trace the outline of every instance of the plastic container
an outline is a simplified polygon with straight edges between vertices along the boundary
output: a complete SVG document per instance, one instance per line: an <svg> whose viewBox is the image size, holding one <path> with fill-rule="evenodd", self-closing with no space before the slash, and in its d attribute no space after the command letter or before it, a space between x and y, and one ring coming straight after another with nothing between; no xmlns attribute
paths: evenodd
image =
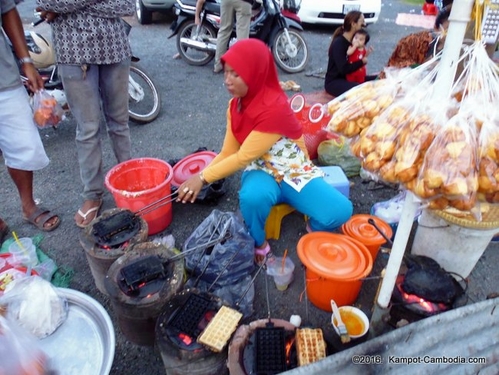
<svg viewBox="0 0 499 375"><path fill-rule="evenodd" d="M355 214L346 223L341 226L341 229L343 233L359 241L365 245L370 252L373 260L375 260L382 244L386 243L385 239L374 226L368 223L368 219L373 219L375 223L383 232L387 238L391 238L393 234L393 231L391 226L383 220L375 216L364 214Z"/></svg>
<svg viewBox="0 0 499 375"><path fill-rule="evenodd" d="M170 195L171 191L171 182L173 175L172 167L166 162L162 160L153 158L140 158L126 161L115 166L107 173L105 180L105 184L107 188L112 194L117 207L130 209L133 213ZM172 204L169 202L142 216L147 223L149 228L148 234L152 235L162 231L168 227L172 220Z"/></svg>
<svg viewBox="0 0 499 375"><path fill-rule="evenodd" d="M421 214L411 250L411 254L427 256L433 259L443 268L448 272L453 272L460 276L453 275L457 280L461 280L461 277L467 278L486 249L494 235L498 232L498 228L486 229L481 229L467 228L448 222L425 209Z"/></svg>
<svg viewBox="0 0 499 375"><path fill-rule="evenodd" d="M217 153L209 151L199 151L201 152L196 152L189 155L177 162L173 167L173 178L171 182L172 186L176 187L178 188L181 184L194 175L200 173L206 166L210 164L213 159L217 156Z"/></svg>
<svg viewBox="0 0 499 375"><path fill-rule="evenodd" d="M33 243L31 238L27 237L19 238L20 246L16 240L9 245L8 252L12 255L12 259L9 261L14 265L19 265L27 267L33 267L38 264L38 258L36 252L36 247Z"/></svg>
<svg viewBox="0 0 499 375"><path fill-rule="evenodd" d="M282 263L283 257L276 257L271 261L267 261L267 274L273 277L277 289L281 291L286 290L293 279L293 273L295 266L292 260L288 256L284 261L284 268Z"/></svg>
<svg viewBox="0 0 499 375"><path fill-rule="evenodd" d="M309 300L320 309L331 312L331 299L335 300L338 306L350 305L355 301L359 294L363 279L372 271L373 261L370 251L362 243L346 235L326 232L312 232L301 237L297 246L298 255L301 261L306 267L306 289Z"/></svg>
<svg viewBox="0 0 499 375"><path fill-rule="evenodd" d="M337 166L320 166L321 170L325 173L324 180L329 184L334 187L346 197L349 198L349 191L350 183L347 177L341 167Z"/></svg>

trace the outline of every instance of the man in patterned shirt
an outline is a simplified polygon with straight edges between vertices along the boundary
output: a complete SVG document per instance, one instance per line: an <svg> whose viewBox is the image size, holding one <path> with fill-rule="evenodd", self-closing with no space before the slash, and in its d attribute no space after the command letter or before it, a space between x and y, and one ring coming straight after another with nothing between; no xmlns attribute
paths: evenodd
<svg viewBox="0 0 499 375"><path fill-rule="evenodd" d="M76 136L76 146L81 178L84 186L82 196L84 201L74 218L77 226L84 228L97 216L102 203L102 196L104 192L104 179L100 133L101 107L104 113L108 134L118 163L131 159L130 137L128 123L128 80L131 54L126 25L120 17L132 15L134 11L134 0L37 0L38 10L42 12L41 16L51 23L57 61L70 109L77 123Z"/></svg>

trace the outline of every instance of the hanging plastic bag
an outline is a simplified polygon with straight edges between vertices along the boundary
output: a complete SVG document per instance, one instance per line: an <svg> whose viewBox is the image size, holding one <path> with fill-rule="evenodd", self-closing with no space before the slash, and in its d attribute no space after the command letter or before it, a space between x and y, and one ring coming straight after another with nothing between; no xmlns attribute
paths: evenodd
<svg viewBox="0 0 499 375"><path fill-rule="evenodd" d="M332 116L326 127L327 132L343 134L346 137L351 138L357 135L364 129L371 125L374 119L393 102L397 94L399 87L395 82L389 79L384 80L368 81L353 88L336 98L327 104L327 111Z"/></svg>
<svg viewBox="0 0 499 375"><path fill-rule="evenodd" d="M231 212L224 212L215 209L194 231L184 243L183 252L199 247L199 251L193 251L186 255L185 260L186 269L195 277L209 283L216 282L216 286L223 286L236 282L252 272L254 268L254 240L249 234L241 218Z"/></svg>
<svg viewBox="0 0 499 375"><path fill-rule="evenodd" d="M32 276L16 280L9 284L4 294L0 299L0 305L6 308L8 318L16 321L19 325L38 338L43 338L51 334L66 320L68 312L68 304L66 299L58 295L54 287L47 281L38 276Z"/></svg>
<svg viewBox="0 0 499 375"><path fill-rule="evenodd" d="M48 126L56 127L62 119L64 114L64 110L54 97L47 92L47 91L43 89L38 91L34 95L34 120L39 128L44 128Z"/></svg>
<svg viewBox="0 0 499 375"><path fill-rule="evenodd" d="M50 373L47 364L48 359L46 355L41 349L37 339L21 327L15 321L6 318L0 314L0 374L5 375L13 374L18 375L42 375Z"/></svg>

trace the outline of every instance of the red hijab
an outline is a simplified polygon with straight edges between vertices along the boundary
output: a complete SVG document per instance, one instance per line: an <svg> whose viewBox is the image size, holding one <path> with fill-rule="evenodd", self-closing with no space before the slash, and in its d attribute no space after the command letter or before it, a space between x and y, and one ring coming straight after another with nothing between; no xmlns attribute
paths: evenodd
<svg viewBox="0 0 499 375"><path fill-rule="evenodd" d="M266 44L259 40L250 38L238 41L221 57L222 63L230 65L244 81L248 87L248 93L242 98L232 100L230 107L232 130L235 137L241 145L252 130L268 133L280 134L291 139L298 139L302 134L302 127L296 118L288 102L288 98L281 88L279 82L276 67L271 53Z"/></svg>

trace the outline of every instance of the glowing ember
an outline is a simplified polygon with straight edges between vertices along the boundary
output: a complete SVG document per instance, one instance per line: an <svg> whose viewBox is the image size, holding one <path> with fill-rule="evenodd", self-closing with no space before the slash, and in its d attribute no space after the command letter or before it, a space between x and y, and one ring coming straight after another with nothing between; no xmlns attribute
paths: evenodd
<svg viewBox="0 0 499 375"><path fill-rule="evenodd" d="M291 351L293 347L295 341L295 337L293 336L287 340L285 347L286 363L289 366L291 362Z"/></svg>
<svg viewBox="0 0 499 375"><path fill-rule="evenodd" d="M396 284L397 288L400 293L403 302L419 309L427 313L432 314L442 312L448 310L449 306L443 303L436 303L428 301L421 297L413 294L406 293L401 286L404 278L403 275L399 275L397 279L397 283Z"/></svg>

